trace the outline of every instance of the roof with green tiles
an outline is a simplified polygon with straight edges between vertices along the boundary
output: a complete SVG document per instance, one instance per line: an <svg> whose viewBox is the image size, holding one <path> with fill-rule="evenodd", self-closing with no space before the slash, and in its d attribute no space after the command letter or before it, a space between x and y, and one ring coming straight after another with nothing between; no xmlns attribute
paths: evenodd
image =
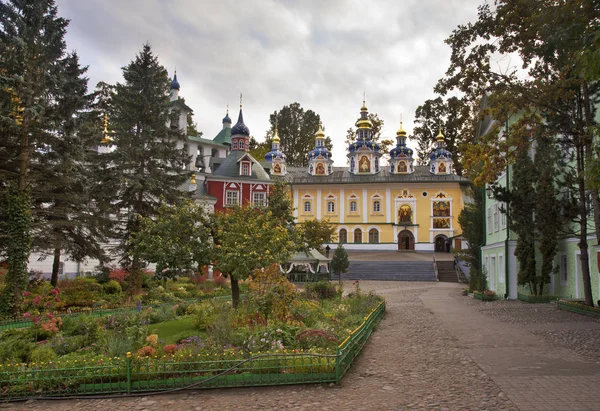
<svg viewBox="0 0 600 411"><path fill-rule="evenodd" d="M223 145L227 145L231 146L231 128L229 127L224 127L217 135L213 140L213 142Z"/></svg>
<svg viewBox="0 0 600 411"><path fill-rule="evenodd" d="M268 174L260 164L260 163L253 158L249 153L239 150L235 150L230 153L212 174L216 177L226 177L238 179L260 180L264 180L266 181L271 180ZM250 176L241 176L239 170L239 160L246 155L252 162L251 172L252 171Z"/></svg>

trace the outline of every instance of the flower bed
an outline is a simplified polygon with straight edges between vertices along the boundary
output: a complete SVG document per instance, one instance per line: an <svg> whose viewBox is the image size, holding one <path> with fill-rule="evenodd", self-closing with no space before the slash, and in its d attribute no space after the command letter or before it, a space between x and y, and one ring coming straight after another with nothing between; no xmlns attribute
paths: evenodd
<svg viewBox="0 0 600 411"><path fill-rule="evenodd" d="M597 318L600 318L600 307L591 307L582 303L583 302L576 301L562 300L558 300L557 305L559 309L572 312L589 316Z"/></svg>
<svg viewBox="0 0 600 411"><path fill-rule="evenodd" d="M519 293L518 294L518 300L530 303L549 303L555 301L559 299L559 297L551 295L544 295L538 296Z"/></svg>
<svg viewBox="0 0 600 411"><path fill-rule="evenodd" d="M338 383L350 367L385 312L385 302L381 301L364 319L363 323L349 334L347 338L331 352L312 348L306 351L280 349L272 353L243 353L232 350L213 354L187 354L146 357L129 354L125 357L82 360L0 365L0 390L4 400L40 397L66 397L74 395L144 392L186 387L205 388L232 387L333 382Z"/></svg>
<svg viewBox="0 0 600 411"><path fill-rule="evenodd" d="M361 292L359 282L354 283L355 290L344 298L335 285L329 283L315 284L301 292L275 269L253 272L253 279L247 284L248 292L234 309L231 301L220 299L201 300L191 304L180 303L144 308L139 304L135 309L101 317L86 315L60 317L49 311L36 314L34 324L26 328L6 330L0 333L0 383L0 398L23 398L42 394L59 396L75 394L142 391L185 386L198 383L205 387L259 385L338 381L358 354L385 310L383 300L374 294Z"/></svg>
<svg viewBox="0 0 600 411"><path fill-rule="evenodd" d="M477 291L473 293L474 298L483 301L494 301L498 299L495 293L493 292L485 292L487 291L481 292L477 292Z"/></svg>

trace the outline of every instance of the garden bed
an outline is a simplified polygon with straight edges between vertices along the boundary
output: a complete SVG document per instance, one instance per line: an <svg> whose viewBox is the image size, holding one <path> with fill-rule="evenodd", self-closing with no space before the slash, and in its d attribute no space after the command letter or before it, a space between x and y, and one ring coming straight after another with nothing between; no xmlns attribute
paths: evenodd
<svg viewBox="0 0 600 411"><path fill-rule="evenodd" d="M600 318L600 307L592 307L585 305L581 302L577 301L562 300L558 300L557 305L559 309L572 312L589 316L597 318Z"/></svg>
<svg viewBox="0 0 600 411"><path fill-rule="evenodd" d="M479 292L474 292L473 294L474 298L483 301L495 301L498 299L497 295L493 294L487 294Z"/></svg>
<svg viewBox="0 0 600 411"><path fill-rule="evenodd" d="M518 300L530 303L549 303L555 301L559 299L559 297L551 295L544 295L538 296L519 293L518 294Z"/></svg>
<svg viewBox="0 0 600 411"><path fill-rule="evenodd" d="M382 301L348 337L332 351L315 350L301 351L278 350L271 353L245 355L241 353L229 352L201 355L166 355L158 358L129 355L124 358L116 358L103 360L54 362L22 364L0 364L0 385L1 397L5 400L48 397L66 397L74 395L85 395L155 391L182 387L210 388L256 386L333 382L338 383L352 364L385 312L385 302Z"/></svg>

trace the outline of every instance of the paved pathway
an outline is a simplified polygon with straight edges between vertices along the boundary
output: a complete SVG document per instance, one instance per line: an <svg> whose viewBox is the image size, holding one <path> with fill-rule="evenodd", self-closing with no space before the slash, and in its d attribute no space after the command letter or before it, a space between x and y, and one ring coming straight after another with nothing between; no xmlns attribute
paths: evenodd
<svg viewBox="0 0 600 411"><path fill-rule="evenodd" d="M540 310L516 303L483 303L459 296L460 285L444 283L427 283L360 282L363 289L373 289L386 297L389 306L386 316L339 387L319 385L193 391L167 395L132 398L57 401L33 401L22 404L8 404L3 407L25 410L120 410L297 409L362 410L399 409L550 409L559 410L600 409L599 394L600 363L584 359L574 352L528 331L521 318L538 318L527 313L539 314ZM598 324L575 314L559 312L561 322L571 324L567 332L576 332L574 323L580 324L581 329L594 332L597 342L600 335ZM548 319L557 311L548 307L540 312ZM507 307L519 307L510 313L521 317L507 317L503 311ZM594 345L586 354L595 355L599 345ZM511 323L510 318L517 318L516 323Z"/></svg>

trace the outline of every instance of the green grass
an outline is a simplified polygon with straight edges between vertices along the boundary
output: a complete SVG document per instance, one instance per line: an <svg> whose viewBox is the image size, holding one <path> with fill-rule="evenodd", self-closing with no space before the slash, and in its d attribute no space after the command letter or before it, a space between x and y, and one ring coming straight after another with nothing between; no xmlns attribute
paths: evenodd
<svg viewBox="0 0 600 411"><path fill-rule="evenodd" d="M193 320L192 317L184 317L180 319L150 325L150 331L157 334L160 340L163 340L167 344L173 344L177 343L182 339L191 336L200 335L200 332L192 324Z"/></svg>

